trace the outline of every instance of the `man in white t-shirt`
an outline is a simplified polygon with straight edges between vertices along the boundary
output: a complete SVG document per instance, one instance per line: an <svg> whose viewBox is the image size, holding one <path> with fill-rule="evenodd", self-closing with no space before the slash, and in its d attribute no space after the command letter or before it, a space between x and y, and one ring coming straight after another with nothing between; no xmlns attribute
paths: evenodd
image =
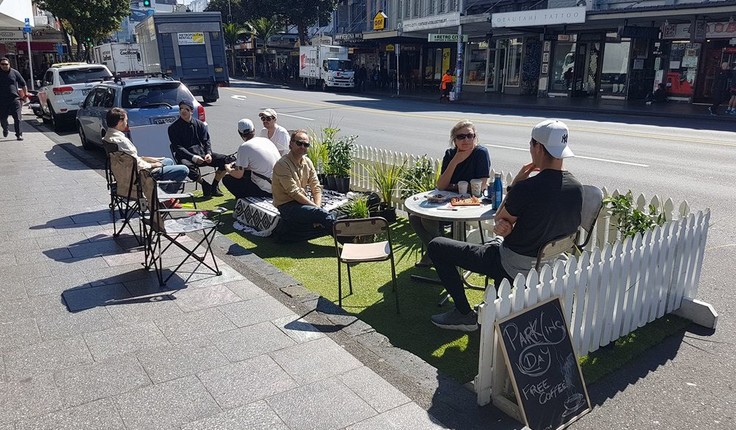
<svg viewBox="0 0 736 430"><path fill-rule="evenodd" d="M280 155L276 148L268 139L261 137L255 137L255 128L252 121L248 119L241 119L238 123L238 131L243 141L238 150L235 162L225 165L226 175L221 182L236 198L251 197L271 197L271 179L275 163L280 159Z"/></svg>
<svg viewBox="0 0 736 430"><path fill-rule="evenodd" d="M277 124L277 114L274 109L268 108L259 113L259 116L264 126L260 132L260 137L268 138L275 146L282 157L289 152L289 145L290 137L288 131L283 127Z"/></svg>

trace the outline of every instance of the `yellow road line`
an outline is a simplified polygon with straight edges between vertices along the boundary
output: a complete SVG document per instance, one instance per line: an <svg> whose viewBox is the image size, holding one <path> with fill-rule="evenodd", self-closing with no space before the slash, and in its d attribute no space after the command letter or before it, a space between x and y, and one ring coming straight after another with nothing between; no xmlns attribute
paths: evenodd
<svg viewBox="0 0 736 430"><path fill-rule="evenodd" d="M323 108L328 107L335 109L363 112L367 112L379 115L387 115L411 118L439 120L454 121L455 119L424 114L416 114L404 112L384 110L362 107L354 107L339 105L327 102L313 102L264 94L245 90L238 88L229 87L228 90L235 91L254 96L261 97L291 103L295 103ZM724 142L708 139L667 135L661 135L653 133L629 131L623 132L619 130L613 131L608 131L601 129L582 126L572 126L571 129L578 132L584 132L617 136L636 137L657 140L663 140L686 143L698 143L723 146L736 147L736 143ZM494 119L474 118L471 120L476 123L505 126L522 127L530 127L534 125L535 121L523 122L518 122L502 121Z"/></svg>

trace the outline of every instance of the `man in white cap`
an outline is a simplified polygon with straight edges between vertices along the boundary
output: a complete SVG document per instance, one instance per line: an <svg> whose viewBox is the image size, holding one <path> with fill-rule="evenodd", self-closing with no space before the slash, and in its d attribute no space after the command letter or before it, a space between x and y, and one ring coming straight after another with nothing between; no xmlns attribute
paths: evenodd
<svg viewBox="0 0 736 430"><path fill-rule="evenodd" d="M252 121L244 118L238 122L238 132L243 141L238 149L235 162L225 165L226 175L221 182L236 198L251 197L271 197L271 179L274 166L281 156L274 145L268 139L261 137L255 137L255 128Z"/></svg>
<svg viewBox="0 0 736 430"><path fill-rule="evenodd" d="M289 151L289 145L290 137L288 131L283 127L277 124L277 112L273 109L269 108L260 112L259 115L264 127L260 130L260 137L268 138L275 146L281 156L286 155Z"/></svg>
<svg viewBox="0 0 736 430"><path fill-rule="evenodd" d="M582 185L571 173L563 170L563 159L574 156L568 145L568 128L562 121L546 120L536 125L532 131L530 144L531 162L523 166L509 187L506 198L496 213L494 231L498 240L482 245L471 244L446 238L436 238L429 243L428 253L445 288L454 300L455 308L448 312L432 316L432 322L441 328L465 331L477 330L477 317L467 300L458 267L489 276L498 286L505 277L511 282L518 273L526 275L533 266L540 248L548 241L574 232L581 223ZM534 176L530 177L531 172L539 172Z"/></svg>

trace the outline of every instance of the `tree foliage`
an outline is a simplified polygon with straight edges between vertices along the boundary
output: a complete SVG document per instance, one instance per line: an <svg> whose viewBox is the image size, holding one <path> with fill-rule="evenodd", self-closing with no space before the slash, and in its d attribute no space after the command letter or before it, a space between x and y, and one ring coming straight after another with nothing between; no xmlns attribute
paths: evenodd
<svg viewBox="0 0 736 430"><path fill-rule="evenodd" d="M77 58L80 58L81 45L94 43L120 28L121 21L130 14L130 2L126 0L34 0L38 7L51 13L61 20L66 32L74 37L77 43Z"/></svg>

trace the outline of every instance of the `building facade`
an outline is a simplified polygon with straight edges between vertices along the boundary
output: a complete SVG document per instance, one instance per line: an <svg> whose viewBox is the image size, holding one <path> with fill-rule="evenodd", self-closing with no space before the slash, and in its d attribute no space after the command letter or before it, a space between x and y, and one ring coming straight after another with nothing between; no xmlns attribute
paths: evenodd
<svg viewBox="0 0 736 430"><path fill-rule="evenodd" d="M670 98L693 102L704 102L710 99L713 80L722 62L736 63L736 0L550 0L544 1L478 0L346 0L339 3L334 20L334 41L351 47L355 64L378 70L392 82L397 73L400 86L408 88L437 86L443 71L458 68L462 91L494 92L542 97L588 97L642 100L661 82L665 84Z"/></svg>

